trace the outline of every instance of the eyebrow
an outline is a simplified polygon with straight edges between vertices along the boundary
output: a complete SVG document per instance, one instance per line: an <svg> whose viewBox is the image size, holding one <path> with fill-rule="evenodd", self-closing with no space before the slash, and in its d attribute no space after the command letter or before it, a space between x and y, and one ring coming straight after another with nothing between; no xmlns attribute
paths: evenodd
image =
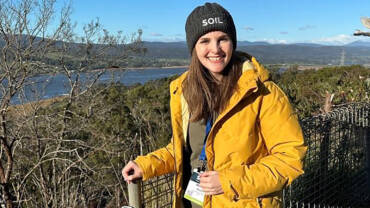
<svg viewBox="0 0 370 208"><path fill-rule="evenodd" d="M226 33L225 35L222 35L218 38L229 38L229 37Z"/></svg>
<svg viewBox="0 0 370 208"><path fill-rule="evenodd" d="M230 37L226 34L224 35L222 35L217 38L217 39L228 38ZM198 40L208 40L211 38L207 37L202 37Z"/></svg>

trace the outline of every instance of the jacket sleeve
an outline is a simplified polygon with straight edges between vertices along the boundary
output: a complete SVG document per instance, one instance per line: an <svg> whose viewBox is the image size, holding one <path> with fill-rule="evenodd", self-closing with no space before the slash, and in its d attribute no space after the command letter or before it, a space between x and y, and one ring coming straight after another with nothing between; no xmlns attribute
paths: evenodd
<svg viewBox="0 0 370 208"><path fill-rule="evenodd" d="M266 82L265 85L269 92L262 97L259 112L259 121L257 125L258 134L262 138L267 150L267 155L263 157L255 163L250 165L241 165L225 170L219 172L220 181L225 194L230 200L247 199L251 199L263 196L283 189L285 185L289 184L296 178L303 173L303 160L306 150L302 133L297 117L293 111L288 99L281 89L272 82Z"/></svg>
<svg viewBox="0 0 370 208"><path fill-rule="evenodd" d="M143 179L144 181L153 177L162 175L175 171L175 164L173 148L173 138L172 138L170 143L165 147L159 149L144 156L138 156L134 161L141 169L143 172Z"/></svg>

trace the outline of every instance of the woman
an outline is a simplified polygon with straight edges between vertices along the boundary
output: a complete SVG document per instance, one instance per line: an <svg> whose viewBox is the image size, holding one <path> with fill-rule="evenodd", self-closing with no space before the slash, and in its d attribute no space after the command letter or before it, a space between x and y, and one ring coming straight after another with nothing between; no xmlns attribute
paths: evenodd
<svg viewBox="0 0 370 208"><path fill-rule="evenodd" d="M145 180L152 177L175 172L174 186L175 188L174 207L282 207L282 189L303 173L302 162L306 149L299 124L286 96L269 78L269 73L252 57L247 54L235 51L237 41L235 28L233 20L228 11L216 3L207 3L194 9L187 19L186 28L187 44L192 56L189 70L171 83L170 87L171 97L171 119L173 136L171 142L167 146L145 156L140 156L133 162L129 162L122 170L123 176L128 183L137 178ZM193 168L200 172L200 180L199 185L204 193L200 200L188 195L192 191L185 191L196 181L193 177L189 183Z"/></svg>

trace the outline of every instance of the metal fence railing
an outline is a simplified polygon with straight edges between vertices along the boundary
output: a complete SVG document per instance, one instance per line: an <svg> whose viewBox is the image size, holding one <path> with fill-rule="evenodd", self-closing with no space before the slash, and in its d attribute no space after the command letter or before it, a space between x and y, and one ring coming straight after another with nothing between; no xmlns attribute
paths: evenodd
<svg viewBox="0 0 370 208"><path fill-rule="evenodd" d="M283 198L285 206L290 208L317 207L335 208L342 207L370 207L370 149L369 126L370 103L356 103L346 105L338 106L330 113L302 120L301 123L308 148L305 160L305 174L293 182L290 186L285 189ZM166 175L144 182L141 188L141 202L144 207L172 207L172 175Z"/></svg>
<svg viewBox="0 0 370 208"><path fill-rule="evenodd" d="M156 178L156 180L149 180L148 182L144 182L142 187L143 201L144 201L146 205L145 207L151 207L155 208L164 207L172 207L173 191L173 186L172 184L173 180L173 176L174 175L171 174L162 176Z"/></svg>
<svg viewBox="0 0 370 208"><path fill-rule="evenodd" d="M305 174L292 183L293 184L286 189L284 197L287 206L290 207L296 202L310 204L323 204L332 206L353 207L369 207L370 191L370 186L369 155L370 151L369 128L369 119L370 103L357 103L338 107L330 113L303 120L302 125L308 148L305 160Z"/></svg>

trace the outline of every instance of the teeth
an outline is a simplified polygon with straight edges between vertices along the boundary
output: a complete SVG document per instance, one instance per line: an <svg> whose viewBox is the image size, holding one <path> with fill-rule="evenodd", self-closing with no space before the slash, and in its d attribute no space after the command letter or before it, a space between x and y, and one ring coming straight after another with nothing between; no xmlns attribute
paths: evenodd
<svg viewBox="0 0 370 208"><path fill-rule="evenodd" d="M210 59L212 61L217 61L221 59L221 57L208 57L208 59Z"/></svg>

